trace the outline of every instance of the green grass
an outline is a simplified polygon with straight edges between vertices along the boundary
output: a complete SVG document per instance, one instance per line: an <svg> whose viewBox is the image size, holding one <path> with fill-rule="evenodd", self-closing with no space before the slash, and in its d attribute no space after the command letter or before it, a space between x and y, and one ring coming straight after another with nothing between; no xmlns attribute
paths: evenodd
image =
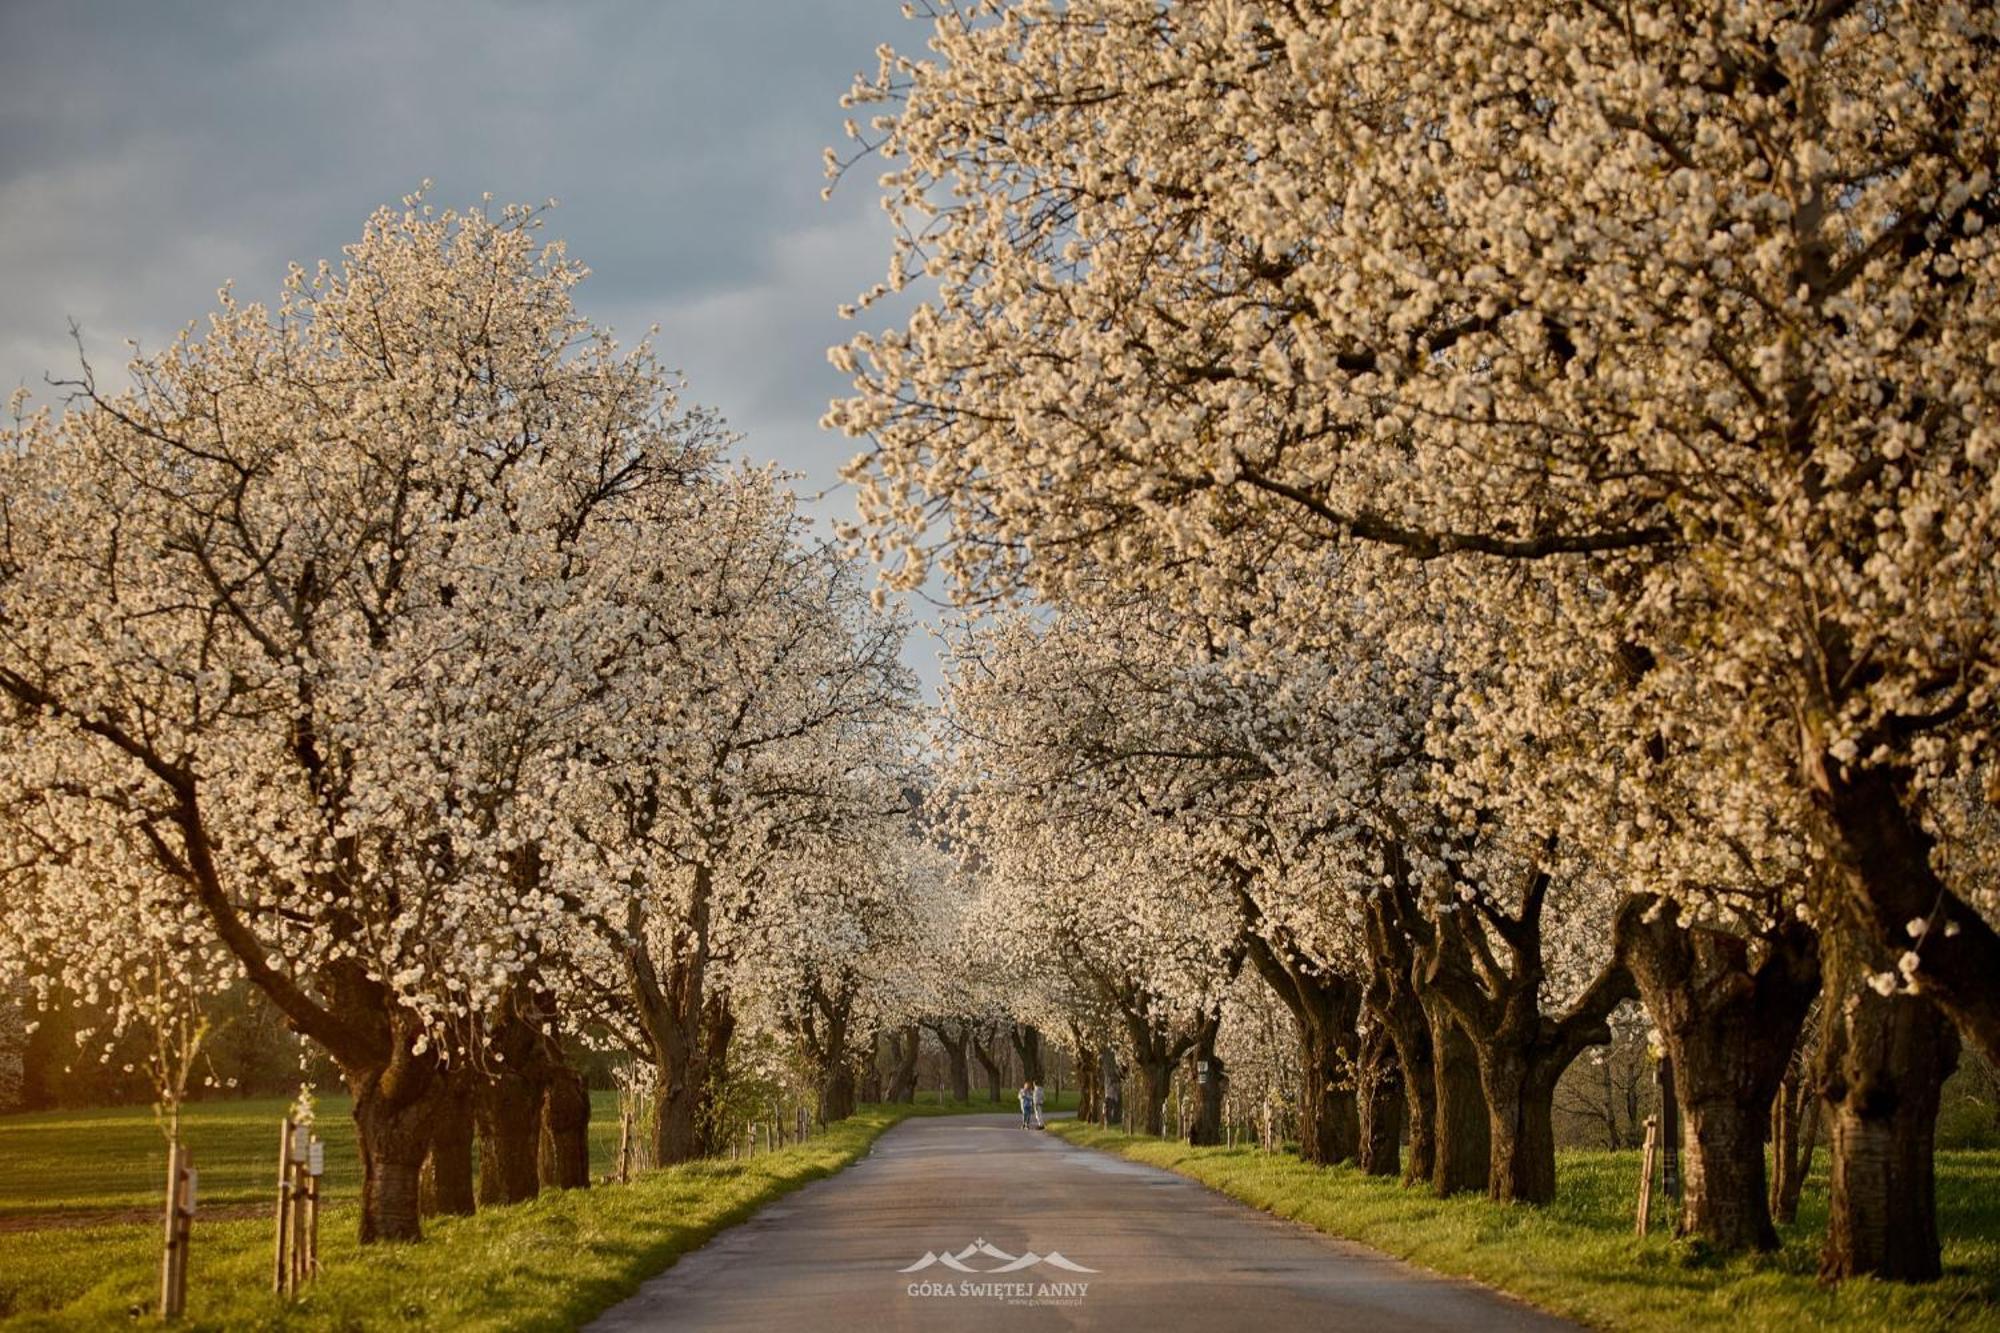
<svg viewBox="0 0 2000 1333"><path fill-rule="evenodd" d="M1445 1200L1343 1167L1316 1169L1290 1154L1264 1154L1253 1148L1202 1148L1071 1123L1052 1128L1074 1142L1171 1169L1264 1210L1352 1239L1442 1273L1471 1278L1596 1327L1667 1333L1691 1328L1907 1330L2000 1329L2000 1152L1940 1152L1938 1198L1946 1277L1923 1287L1862 1280L1831 1289L1816 1283L1817 1250L1825 1221L1825 1185L1807 1191L1797 1224L1784 1229L1784 1246L1777 1254L1720 1260L1697 1246L1657 1234L1642 1240L1631 1234L1638 1169L1636 1154L1578 1150L1561 1154L1558 1199L1545 1209L1500 1205L1475 1196Z"/></svg>
<svg viewBox="0 0 2000 1333"><path fill-rule="evenodd" d="M196 1222L186 1327L198 1329L312 1329L415 1328L545 1330L572 1328L625 1297L683 1253L794 1188L837 1171L862 1155L885 1128L910 1114L948 1114L955 1108L871 1106L805 1143L746 1160L702 1162L645 1174L628 1186L548 1193L531 1202L463 1218L432 1219L421 1245L359 1247L353 1205L329 1208L322 1231L323 1275L298 1302L286 1306L268 1293L270 1219ZM9 1329L96 1329L150 1315L156 1298L160 1231L155 1223L0 1232L0 1321ZM124 1181L109 1171L89 1186L93 1200L123 1198Z"/></svg>
<svg viewBox="0 0 2000 1333"><path fill-rule="evenodd" d="M165 1141L147 1106L93 1110L71 1110L0 1116L0 1219L25 1215L159 1206L163 1195L166 1158ZM203 1205L262 1203L275 1194L279 1126L290 1103L285 1098L193 1103L184 1111L183 1133L200 1176L199 1193ZM318 1101L318 1131L326 1144L326 1190L335 1197L357 1193L361 1179L348 1097L329 1094ZM594 1093L591 1130L593 1170L599 1174L610 1171L618 1131L615 1093Z"/></svg>
<svg viewBox="0 0 2000 1333"><path fill-rule="evenodd" d="M165 1142L148 1107L0 1115L0 1219L158 1207L164 1190ZM274 1197L279 1126L289 1104L284 1098L195 1103L184 1112L183 1133L200 1175L200 1199L205 1206L261 1204ZM318 1131L327 1144L325 1188L331 1197L351 1197L359 1190L360 1174L348 1097L329 1094L318 1101ZM616 1094L596 1092L590 1131L594 1175L611 1172L619 1130ZM919 1115L1014 1112L1010 1093L998 1107L979 1096L962 1104L925 1091L906 1112ZM1074 1109L1076 1096L1070 1091L1049 1108Z"/></svg>

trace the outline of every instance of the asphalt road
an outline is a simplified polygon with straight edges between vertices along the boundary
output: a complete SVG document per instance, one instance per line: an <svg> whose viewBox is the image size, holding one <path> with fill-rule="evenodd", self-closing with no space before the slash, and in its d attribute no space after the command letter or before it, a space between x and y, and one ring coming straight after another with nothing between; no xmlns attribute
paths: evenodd
<svg viewBox="0 0 2000 1333"><path fill-rule="evenodd" d="M868 1157L842 1173L799 1190L689 1255L591 1326L606 1333L652 1330L787 1331L1130 1329L1154 1333L1310 1330L1475 1330L1492 1333L1576 1327L1477 1286L1437 1277L1377 1253L1262 1214L1175 1174L1076 1147L1000 1115L910 1120L884 1134Z"/></svg>

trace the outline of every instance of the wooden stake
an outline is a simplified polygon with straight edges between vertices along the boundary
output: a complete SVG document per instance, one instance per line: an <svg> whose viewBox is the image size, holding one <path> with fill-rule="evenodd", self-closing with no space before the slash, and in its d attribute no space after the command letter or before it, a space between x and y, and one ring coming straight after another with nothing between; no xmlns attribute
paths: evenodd
<svg viewBox="0 0 2000 1333"><path fill-rule="evenodd" d="M615 1171L615 1180L621 1184L628 1183L630 1176L632 1121L632 1113L628 1109L621 1112L620 1127L620 1136Z"/></svg>
<svg viewBox="0 0 2000 1333"><path fill-rule="evenodd" d="M273 1287L274 1292L281 1295L286 1294L288 1271L288 1254L292 1201L292 1180L291 1173L294 1124L288 1115L282 1124L280 1145Z"/></svg>
<svg viewBox="0 0 2000 1333"><path fill-rule="evenodd" d="M161 1269L161 1290L159 1308L162 1319L174 1319L182 1313L184 1306L185 1253L187 1236L183 1203L186 1160L185 1150L177 1140L169 1145L164 1226L164 1246Z"/></svg>
<svg viewBox="0 0 2000 1333"><path fill-rule="evenodd" d="M1649 1115L1645 1122L1645 1135L1642 1154L1642 1176L1639 1187L1635 1233L1642 1237L1648 1234L1659 1123L1658 1115Z"/></svg>

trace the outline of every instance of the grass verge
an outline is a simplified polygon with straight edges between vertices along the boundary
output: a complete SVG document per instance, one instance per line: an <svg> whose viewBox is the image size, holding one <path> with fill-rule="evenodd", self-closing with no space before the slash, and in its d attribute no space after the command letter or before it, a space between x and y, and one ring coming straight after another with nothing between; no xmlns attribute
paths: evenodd
<svg viewBox="0 0 2000 1333"><path fill-rule="evenodd" d="M1675 1333L1691 1328L1881 1330L2000 1329L2000 1152L1939 1152L1938 1197L1946 1277L1925 1287L1862 1280L1827 1289L1815 1281L1818 1245L1825 1223L1825 1190L1809 1191L1780 1252L1721 1259L1697 1244L1631 1234L1637 1155L1578 1151L1561 1154L1558 1199L1547 1208L1501 1205L1476 1196L1445 1200L1343 1167L1316 1168L1289 1154L1265 1154L1253 1148L1199 1148L1071 1122L1050 1126L1069 1141L1169 1169L1268 1212L1365 1244L1443 1274L1469 1278L1598 1328Z"/></svg>
<svg viewBox="0 0 2000 1333"><path fill-rule="evenodd" d="M186 1329L401 1329L550 1330L573 1328L627 1296L681 1255L795 1188L838 1171L864 1154L881 1131L912 1114L952 1113L957 1107L870 1106L806 1142L745 1160L703 1162L647 1173L627 1186L549 1193L530 1203L430 1222L419 1245L359 1247L354 1206L330 1208L322 1227L323 1276L289 1306L269 1294L270 1219L196 1223ZM151 1315L157 1295L159 1228L155 1223L0 1233L0 1323L10 1330L100 1329Z"/></svg>

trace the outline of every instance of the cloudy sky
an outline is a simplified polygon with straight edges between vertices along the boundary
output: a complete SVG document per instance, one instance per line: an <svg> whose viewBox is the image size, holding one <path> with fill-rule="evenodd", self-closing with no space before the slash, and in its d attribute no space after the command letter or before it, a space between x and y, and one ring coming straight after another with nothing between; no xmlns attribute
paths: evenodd
<svg viewBox="0 0 2000 1333"><path fill-rule="evenodd" d="M437 203L558 199L549 227L594 274L578 296L587 315L632 337L658 322L663 359L687 372L695 399L717 406L746 437L744 452L804 472L807 493L831 487L853 444L816 429L828 399L844 387L823 353L849 329L833 312L883 274L889 238L868 171L822 202L821 149L841 140L838 99L881 42L919 46L923 30L901 18L899 0L578 0L560 5L464 0L320 0L310 5L79 0L3 0L0 28L0 386L42 389L44 374L75 368L67 327L74 319L100 372L123 362L126 337L154 349L212 306L215 288L232 278L244 297L272 297L288 263L335 255L376 206L397 201L428 177ZM933 683L935 648L920 634L906 656ZM814 506L823 514L851 514L851 501L836 491Z"/></svg>

